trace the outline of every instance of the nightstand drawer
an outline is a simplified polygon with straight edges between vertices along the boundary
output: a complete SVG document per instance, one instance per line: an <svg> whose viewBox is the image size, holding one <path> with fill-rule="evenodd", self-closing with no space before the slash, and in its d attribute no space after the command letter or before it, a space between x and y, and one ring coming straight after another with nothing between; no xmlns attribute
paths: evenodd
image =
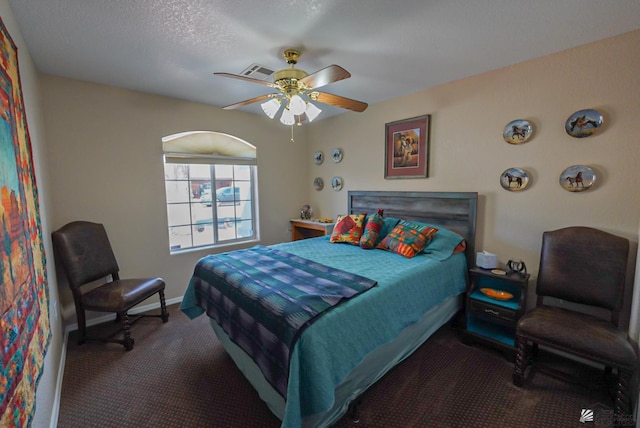
<svg viewBox="0 0 640 428"><path fill-rule="evenodd" d="M479 315L484 315L490 317L501 319L507 321L516 321L516 312L500 306L490 304L473 299L469 299L470 306L469 310Z"/></svg>

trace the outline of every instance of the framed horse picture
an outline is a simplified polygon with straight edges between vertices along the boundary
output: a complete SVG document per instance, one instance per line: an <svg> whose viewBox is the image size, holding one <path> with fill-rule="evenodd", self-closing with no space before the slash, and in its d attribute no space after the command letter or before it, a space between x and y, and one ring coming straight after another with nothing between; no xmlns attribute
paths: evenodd
<svg viewBox="0 0 640 428"><path fill-rule="evenodd" d="M385 179L408 178L424 178L428 177L430 123L430 114L389 123L385 124Z"/></svg>

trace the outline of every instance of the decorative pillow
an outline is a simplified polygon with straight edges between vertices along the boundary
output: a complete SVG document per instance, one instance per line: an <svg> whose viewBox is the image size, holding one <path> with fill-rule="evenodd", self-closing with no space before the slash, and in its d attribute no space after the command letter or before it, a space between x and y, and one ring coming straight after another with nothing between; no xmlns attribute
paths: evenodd
<svg viewBox="0 0 640 428"><path fill-rule="evenodd" d="M462 253L466 251L466 242L467 241L463 240L454 248L453 253L454 254Z"/></svg>
<svg viewBox="0 0 640 428"><path fill-rule="evenodd" d="M390 217L383 217L383 225L380 232L376 245L379 244L382 239L387 236L388 233L400 222L400 218Z"/></svg>
<svg viewBox="0 0 640 428"><path fill-rule="evenodd" d="M438 231L439 229L402 220L377 246L377 248L394 252L408 258L412 258L424 249Z"/></svg>
<svg viewBox="0 0 640 428"><path fill-rule="evenodd" d="M383 209L379 209L378 208L377 213L371 214L366 214L364 224L366 228L366 224L369 218L374 215L377 214L381 217L383 217L384 210Z"/></svg>
<svg viewBox="0 0 640 428"><path fill-rule="evenodd" d="M371 249L375 247L377 241L384 222L383 217L379 214L380 210L379 212L368 216L366 224L360 242L360 247L364 249Z"/></svg>
<svg viewBox="0 0 640 428"><path fill-rule="evenodd" d="M350 215L342 215L338 216L336 223L334 227L330 238L330 242L335 243L347 243L355 245L359 245L363 230L364 221L366 214L359 214L357 215L354 214Z"/></svg>
<svg viewBox="0 0 640 428"><path fill-rule="evenodd" d="M427 245L423 251L426 254L433 256L439 260L446 260L453 254L463 251L467 247L463 237L448 229L440 227L438 231L437 235L433 237L432 241ZM419 225L429 227L434 227L436 226L426 223L415 222Z"/></svg>

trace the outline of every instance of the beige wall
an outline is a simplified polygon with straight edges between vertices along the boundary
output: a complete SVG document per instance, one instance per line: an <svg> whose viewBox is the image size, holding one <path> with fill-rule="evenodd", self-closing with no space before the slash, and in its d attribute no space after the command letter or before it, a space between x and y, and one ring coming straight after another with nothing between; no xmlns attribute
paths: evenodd
<svg viewBox="0 0 640 428"><path fill-rule="evenodd" d="M167 284L166 295L168 299L182 296L197 260L210 252L205 250L170 256L166 212L161 137L190 130L209 130L232 134L257 146L261 244L269 244L289 239L288 220L306 200L306 164L300 162L307 154L303 130L296 130L296 143L290 143L290 129L263 117L137 92L51 76L43 76L41 80L47 133L47 153L53 186L51 190L54 203L52 215L54 229L70 221L81 219L103 223L110 237L123 277L156 275L164 278ZM75 322L71 297L67 287L61 287L61 298L68 321Z"/></svg>
<svg viewBox="0 0 640 428"><path fill-rule="evenodd" d="M111 236L124 275L159 274L168 280L168 298L180 297L194 264L206 251L170 256L168 252L160 140L163 135L198 129L228 132L258 146L262 242L267 244L288 239L287 221L303 203L311 203L317 215L334 216L345 211L347 190L398 190L477 191L480 195L477 248L497 253L499 261L522 257L535 278L542 231L573 225L589 225L629 238L637 248L640 198L635 184L640 178L637 126L640 58L634 53L640 39L638 31L374 105L362 114L348 112L297 130L296 144L289 141L289 129L263 117L125 90L50 76L42 77L44 104L54 201L53 222L55 227L78 218L104 222ZM429 179L384 180L384 123L424 114L432 115ZM567 116L583 108L596 108L604 114L605 126L599 134L583 139L570 138L563 129ZM559 187L558 176L565 167L576 164L590 165L597 173L596 185L584 193L570 193ZM511 119L527 119L535 125L532 139L522 145L510 145L502 140L502 130ZM510 166L527 169L532 179L527 190L507 193L499 184L499 175ZM312 152L322 149L327 156L334 147L343 147L345 160L336 165L328 159L319 167L313 163ZM344 190L335 193L328 185L321 193L313 190L313 177L320 176L328 183L335 174L344 177Z"/></svg>
<svg viewBox="0 0 640 428"><path fill-rule="evenodd" d="M505 262L510 258L522 258L536 277L542 232L570 225L592 226L629 238L637 247L640 218L640 139L637 122L640 117L640 58L636 51L640 43L640 30L624 35L434 88L371 106L363 114L349 113L322 121L309 127L308 167L307 187L310 202L318 215L335 216L346 211L346 191L354 190L477 191L480 196L477 249L496 253L499 261ZM430 177L425 179L385 180L383 172L385 123L424 114L432 115L430 158ZM565 119L575 111L592 107L602 112L606 124L599 134L583 139L572 138L564 132ZM590 165L597 173L597 184L586 192L571 193L562 189L557 180L566 167L576 164ZM520 145L509 145L501 138L505 125L513 119L526 119L534 123L534 133L529 141ZM509 167L522 167L530 173L531 179L528 189L520 192L504 191L499 183L499 175ZM327 155L335 147L343 147L345 160L338 164L328 161L319 166L313 164L312 153L320 149ZM337 193L329 187L317 193L313 188L313 178L320 175L327 183L334 174L344 178L344 189Z"/></svg>
<svg viewBox="0 0 640 428"><path fill-rule="evenodd" d="M51 415L57 411L56 402L57 386L64 338L63 334L62 321L59 308L59 302L50 241L48 237L51 231L50 222L52 203L50 190L51 184L48 178L48 163L46 162L44 121L40 100L40 89L38 83L38 74L30 56L29 50L22 37L7 0L0 0L0 16L18 49L20 77L27 120L30 136L38 192L41 223L47 260L47 272L49 288L49 309L51 338L44 363L44 368L38 384L36 398L36 411L32 423L33 427L44 427L49 426Z"/></svg>

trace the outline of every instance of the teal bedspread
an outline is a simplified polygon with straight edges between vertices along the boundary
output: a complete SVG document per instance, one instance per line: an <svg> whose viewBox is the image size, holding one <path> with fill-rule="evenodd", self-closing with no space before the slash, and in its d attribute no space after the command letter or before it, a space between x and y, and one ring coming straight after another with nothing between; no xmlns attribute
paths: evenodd
<svg viewBox="0 0 640 428"><path fill-rule="evenodd" d="M323 314L348 299L353 298L375 286L375 281L342 270L329 267L278 249L258 245L252 248L207 256L198 261L189 287L196 290L199 306L222 327L228 336L249 355L260 368L270 384L282 397L286 396L290 352L301 333Z"/></svg>
<svg viewBox="0 0 640 428"><path fill-rule="evenodd" d="M382 250L364 250L354 245L329 243L329 237L323 237L275 245L271 247L377 281L378 285L359 296L343 303L322 316L302 334L290 356L289 379L282 425L287 428L302 427L304 417L323 413L334 405L334 390L357 365L374 349L393 340L402 330L420 320L424 313L449 297L462 293L466 285L466 260L464 254L456 254L443 261L433 255L422 254L410 259ZM186 313L197 312L194 289L187 287L181 308Z"/></svg>

